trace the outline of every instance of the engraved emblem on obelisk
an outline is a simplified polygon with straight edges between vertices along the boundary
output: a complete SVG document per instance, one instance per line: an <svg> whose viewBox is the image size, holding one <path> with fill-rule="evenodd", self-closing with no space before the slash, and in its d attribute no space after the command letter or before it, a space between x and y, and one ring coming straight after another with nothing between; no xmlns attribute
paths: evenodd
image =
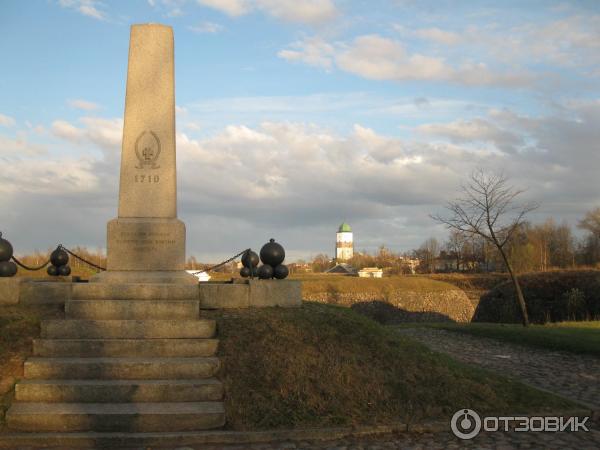
<svg viewBox="0 0 600 450"><path fill-rule="evenodd" d="M160 154L161 148L160 141L157 135L152 131L143 131L136 140L135 145L135 152L140 164L135 167L138 169L146 169L144 168L157 169L161 167L155 164Z"/></svg>

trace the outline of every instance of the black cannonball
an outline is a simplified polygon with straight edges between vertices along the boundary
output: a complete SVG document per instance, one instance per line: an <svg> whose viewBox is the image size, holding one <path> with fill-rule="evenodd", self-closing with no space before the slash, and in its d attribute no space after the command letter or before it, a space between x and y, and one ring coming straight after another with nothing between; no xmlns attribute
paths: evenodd
<svg viewBox="0 0 600 450"><path fill-rule="evenodd" d="M49 265L47 269L47 271L48 275L53 276L57 276L58 274L58 267L53 265Z"/></svg>
<svg viewBox="0 0 600 450"><path fill-rule="evenodd" d="M257 267L259 262L259 258L258 254L252 251L251 251L244 253L241 259L243 266L247 268L251 266Z"/></svg>
<svg viewBox="0 0 600 450"><path fill-rule="evenodd" d="M258 276L258 269L257 267L253 267L247 268L249 267L243 267L240 271L240 275L245 278L250 276L254 277Z"/></svg>
<svg viewBox="0 0 600 450"><path fill-rule="evenodd" d="M9 241L5 240L6 239L1 238L2 234L0 233L0 261L9 261L13 255L13 248Z"/></svg>
<svg viewBox="0 0 600 450"><path fill-rule="evenodd" d="M264 264L258 268L258 277L261 279L271 279L273 276L273 269L270 265L266 264Z"/></svg>
<svg viewBox="0 0 600 450"><path fill-rule="evenodd" d="M260 258L263 264L267 264L274 267L280 264L284 261L285 257L285 252L283 247L278 243L276 243L274 239L270 239L270 242L266 244L261 248L260 253Z"/></svg>
<svg viewBox="0 0 600 450"><path fill-rule="evenodd" d="M11 261L0 261L0 277L10 277L14 276L17 272L17 267L15 263Z"/></svg>
<svg viewBox="0 0 600 450"><path fill-rule="evenodd" d="M64 265L58 267L58 275L63 276L68 276L71 274L71 270L70 266L66 265Z"/></svg>
<svg viewBox="0 0 600 450"><path fill-rule="evenodd" d="M273 270L273 274L274 278L279 279L284 279L288 276L289 272L288 267L285 265L281 264L276 266L275 266Z"/></svg>
<svg viewBox="0 0 600 450"><path fill-rule="evenodd" d="M52 252L50 258L51 263L55 266L59 267L68 264L69 258L67 252L59 248L58 248Z"/></svg>

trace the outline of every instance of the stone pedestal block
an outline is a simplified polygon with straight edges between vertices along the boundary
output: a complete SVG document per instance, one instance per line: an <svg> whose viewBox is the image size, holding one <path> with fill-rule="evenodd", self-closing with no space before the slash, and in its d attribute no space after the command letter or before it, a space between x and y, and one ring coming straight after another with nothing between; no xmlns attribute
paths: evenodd
<svg viewBox="0 0 600 450"><path fill-rule="evenodd" d="M250 294L250 306L255 307L268 307L272 306L287 307L300 307L302 302L301 286L301 282L296 280L261 280L255 279L249 280Z"/></svg>
<svg viewBox="0 0 600 450"><path fill-rule="evenodd" d="M108 224L107 242L108 247L107 271L183 271L185 267L185 224L177 219L129 218L118 218L111 220Z"/></svg>
<svg viewBox="0 0 600 450"><path fill-rule="evenodd" d="M207 309L260 307L298 307L302 306L301 282L296 280L244 280L238 283L199 283L199 289L200 307Z"/></svg>
<svg viewBox="0 0 600 450"><path fill-rule="evenodd" d="M21 277L8 277L6 278L0 278L0 305L14 305L19 303L20 292L20 288L21 284L25 279Z"/></svg>

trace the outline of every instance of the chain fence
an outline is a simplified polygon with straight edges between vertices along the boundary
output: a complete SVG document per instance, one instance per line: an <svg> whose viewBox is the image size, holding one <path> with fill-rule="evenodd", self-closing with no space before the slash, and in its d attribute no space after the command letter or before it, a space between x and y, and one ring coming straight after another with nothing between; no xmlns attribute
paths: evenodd
<svg viewBox="0 0 600 450"><path fill-rule="evenodd" d="M74 253L65 247L61 244L57 247L63 250L69 254L70 255L88 265L97 269L101 271L106 271L106 268L100 266L93 263Z"/></svg>
<svg viewBox="0 0 600 450"><path fill-rule="evenodd" d="M36 267L27 266L27 265L22 262L13 255L11 258L18 266L26 270L33 271L41 270L45 267L50 263L50 259L49 259L41 265Z"/></svg>
<svg viewBox="0 0 600 450"><path fill-rule="evenodd" d="M233 261L247 252L251 251L251 249L249 248L242 251L228 259L216 265L210 267L206 269L199 270L192 273L194 275L196 275L203 272L208 272L225 265Z"/></svg>
<svg viewBox="0 0 600 450"><path fill-rule="evenodd" d="M73 257L90 266L100 271L106 271L106 268L98 265L76 254L60 243L57 248L58 249L63 250ZM204 272L212 271L225 265L233 261L247 252L252 250L249 248L240 252L228 259L216 265L200 270L191 273L194 275ZM25 264L18 259L13 254L12 259L17 265L26 270L35 271L45 268L51 261L50 258L41 265L36 267L32 267Z"/></svg>

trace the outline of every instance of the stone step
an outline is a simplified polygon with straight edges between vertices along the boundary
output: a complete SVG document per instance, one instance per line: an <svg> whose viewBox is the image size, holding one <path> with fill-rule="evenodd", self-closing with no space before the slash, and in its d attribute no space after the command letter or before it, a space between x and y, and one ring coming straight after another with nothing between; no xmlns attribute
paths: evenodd
<svg viewBox="0 0 600 450"><path fill-rule="evenodd" d="M156 338L210 338L215 335L216 325L214 320L83 320L70 319L66 320L46 320L41 322L41 337L53 339L90 339L125 338L131 339Z"/></svg>
<svg viewBox="0 0 600 450"><path fill-rule="evenodd" d="M166 301L160 300L77 300L75 301L67 301L65 305L65 316L68 318L98 320L113 319L128 320L135 319L139 320L148 319L199 319L199 300L170 300Z"/></svg>
<svg viewBox="0 0 600 450"><path fill-rule="evenodd" d="M219 402L148 403L25 403L15 402L6 414L6 421L9 428L13 430L38 432L51 431L122 431L130 432L187 431L210 429L223 426L225 422L225 414L223 404Z"/></svg>
<svg viewBox="0 0 600 450"><path fill-rule="evenodd" d="M221 382L214 378L209 378L200 380L23 380L15 385L15 400L20 402L89 403L101 403L110 402L114 403L137 402L196 402L221 400L223 395L223 387Z"/></svg>
<svg viewBox="0 0 600 450"><path fill-rule="evenodd" d="M24 362L24 378L29 379L40 379L44 380L55 379L63 380L74 379L102 379L125 380L150 379L162 380L175 379L199 379L212 377L220 367L219 359L215 357L183 358L136 358L132 357L124 358L53 358L31 357Z"/></svg>
<svg viewBox="0 0 600 450"><path fill-rule="evenodd" d="M199 296L198 285L147 283L129 283L125 284L113 283L74 283L72 288L71 299L76 300L108 299L119 300L183 300L187 299L194 300L198 300Z"/></svg>
<svg viewBox="0 0 600 450"><path fill-rule="evenodd" d="M216 354L219 340L215 339L204 338L196 339L190 338L186 339L33 339L33 355L44 357L173 357L191 357L212 356Z"/></svg>

